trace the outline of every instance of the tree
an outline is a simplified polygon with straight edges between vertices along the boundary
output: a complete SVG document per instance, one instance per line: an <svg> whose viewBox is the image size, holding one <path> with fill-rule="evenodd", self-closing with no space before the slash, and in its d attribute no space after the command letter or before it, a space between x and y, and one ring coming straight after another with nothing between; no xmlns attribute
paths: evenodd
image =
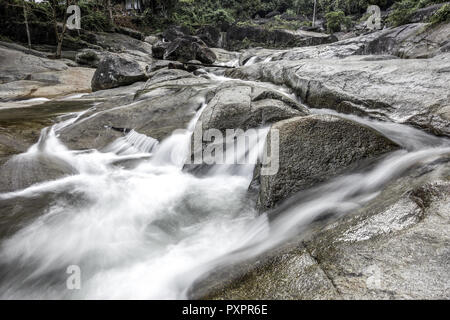
<svg viewBox="0 0 450 320"><path fill-rule="evenodd" d="M110 23L112 25L114 25L114 22L112 10L112 5L111 0L104 0L104 6L107 11L107 15Z"/></svg>
<svg viewBox="0 0 450 320"><path fill-rule="evenodd" d="M312 27L315 27L316 14L317 0L314 0L314 5L313 14Z"/></svg>
<svg viewBox="0 0 450 320"><path fill-rule="evenodd" d="M63 39L64 41L64 36L67 30L67 21L68 15L67 10L68 6L74 2L70 0L65 0L65 4L63 7L63 19L62 28L61 32L59 32L58 27L58 11L59 7L58 0L49 0L49 3L51 7L52 11L52 19L54 27L55 37L56 35L57 46L55 56L55 58L59 59L61 58Z"/></svg>
<svg viewBox="0 0 450 320"><path fill-rule="evenodd" d="M22 0L23 12L24 16L24 20L26 29L27 37L28 46L31 50L31 39L29 27L28 20L28 8L25 0Z"/></svg>

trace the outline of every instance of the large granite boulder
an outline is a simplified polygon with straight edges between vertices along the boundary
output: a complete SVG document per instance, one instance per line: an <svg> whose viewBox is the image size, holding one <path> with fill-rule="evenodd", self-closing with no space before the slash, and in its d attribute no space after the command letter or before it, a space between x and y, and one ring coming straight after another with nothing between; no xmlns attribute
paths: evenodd
<svg viewBox="0 0 450 320"><path fill-rule="evenodd" d="M449 154L442 156L437 162L428 160L405 176L391 182L388 186L366 205L336 220L324 222L317 221L295 239L268 254L261 255L247 262L238 264L213 273L196 284L191 291L191 298L236 300L259 299L403 299L450 299L448 288L449 280L448 270L450 253L449 221L450 189L450 178Z"/></svg>
<svg viewBox="0 0 450 320"><path fill-rule="evenodd" d="M140 39L139 40L128 35L117 33L111 33L99 32L95 34L96 44L105 50L115 53L123 53L125 52L130 53L135 52L139 52L146 55L151 55L152 49L152 45Z"/></svg>
<svg viewBox="0 0 450 320"><path fill-rule="evenodd" d="M335 58L329 59L322 58L297 60L282 60L255 64L227 71L227 75L242 79L266 81L281 85L285 85L293 89L305 104L312 108L322 108L333 109L340 112L349 113L402 123L408 123L438 135L450 136L450 116L448 105L450 86L448 79L448 73L450 69L450 53L442 53L436 57L428 59L395 59L383 56L353 56L342 59Z"/></svg>
<svg viewBox="0 0 450 320"><path fill-rule="evenodd" d="M108 54L91 49L86 49L79 51L76 55L75 60L78 64L87 66L95 68L97 68L99 64L101 59Z"/></svg>
<svg viewBox="0 0 450 320"><path fill-rule="evenodd" d="M296 47L311 46L335 42L339 40L334 35L298 30L300 31L294 31L282 29L269 30L258 26L232 26L227 32L226 45L228 50L236 50L245 49L250 47L261 46L267 48L289 48Z"/></svg>
<svg viewBox="0 0 450 320"><path fill-rule="evenodd" d="M153 45L152 50L152 54L153 58L158 59L164 59L164 55L169 45L169 42L159 41Z"/></svg>
<svg viewBox="0 0 450 320"><path fill-rule="evenodd" d="M95 91L113 88L128 85L140 81L144 81L147 79L146 70L146 65L139 63L116 54L109 54L101 60L95 73L92 79L92 90Z"/></svg>
<svg viewBox="0 0 450 320"><path fill-rule="evenodd" d="M245 130L258 127L297 116L302 116L310 114L307 108L290 97L272 89L254 84L241 83L236 81L229 81L219 86L215 91L215 95L210 101L200 117L202 125L202 130L207 130L212 128L224 131L227 129L240 129Z"/></svg>
<svg viewBox="0 0 450 320"><path fill-rule="evenodd" d="M382 60L393 59L396 57L408 59L417 58L429 58L449 51L450 29L450 23L445 23L430 28L426 23L415 23L392 28L388 28L335 42L319 45L294 48L290 48L287 50L270 50L266 48L255 48L247 50L243 53L241 60L241 66L253 56L257 57L256 62L263 61L269 59L273 61L277 61L281 60L285 61L292 60L315 59L343 58L355 55L378 55Z"/></svg>
<svg viewBox="0 0 450 320"><path fill-rule="evenodd" d="M202 40L210 47L216 48L220 47L221 34L221 30L220 29L213 26L204 26L197 30L196 35L198 37Z"/></svg>
<svg viewBox="0 0 450 320"><path fill-rule="evenodd" d="M269 126L275 122L294 117L309 115L308 109L304 106L290 97L263 85L244 83L236 81L227 81L210 93L212 97L203 111L195 128L195 132L201 133L203 138L208 131L221 133L224 139L210 141L203 139L201 145L194 142L195 137L192 138L191 158L192 162L186 165L185 169L198 174L204 174L219 164L229 168L244 168L247 163L229 163L221 162L222 159L215 158L212 165L209 152L211 149L218 148L226 154L229 147L234 148L234 143L231 143L231 139L238 139L247 133L249 129L259 129ZM227 135L230 129L235 132L234 136ZM201 154L202 164L198 161ZM259 142L263 146L264 140ZM253 169L252 163L249 170Z"/></svg>
<svg viewBox="0 0 450 320"><path fill-rule="evenodd" d="M173 41L178 38L190 35L191 34L189 29L187 27L179 26L172 26L168 28L163 32L162 37L167 41Z"/></svg>
<svg viewBox="0 0 450 320"><path fill-rule="evenodd" d="M174 60L182 62L187 62L191 60L197 60L203 63L208 64L212 64L216 60L216 56L214 52L210 49L207 46L200 38L196 37L188 36L187 36L174 39L167 47L164 54L164 59L169 60Z"/></svg>
<svg viewBox="0 0 450 320"><path fill-rule="evenodd" d="M278 148L278 171L272 175L259 175L260 169L256 167L255 174L255 179L259 179L260 189L257 204L261 212L273 208L299 191L306 190L316 186L350 170L354 170L363 164L367 164L384 154L399 148L399 146L373 129L347 119L336 116L326 115L312 115L305 117L298 117L279 122L273 125L266 141L267 154L271 155L271 148ZM275 131L279 139L272 141L271 136Z"/></svg>
<svg viewBox="0 0 450 320"><path fill-rule="evenodd" d="M86 149L95 148L99 150L103 149L118 138L123 136L123 132L119 132L112 128L120 128L133 129L142 134L161 140L167 137L176 129L184 129L201 105L209 88L210 82L205 79L197 77L186 71L162 69L149 74L150 79L146 82L112 90L118 90L122 88L124 92L117 96L110 90L96 92L85 98L102 99L106 100L97 105L95 110L90 110L84 114L72 124L61 130L61 141L71 149Z"/></svg>

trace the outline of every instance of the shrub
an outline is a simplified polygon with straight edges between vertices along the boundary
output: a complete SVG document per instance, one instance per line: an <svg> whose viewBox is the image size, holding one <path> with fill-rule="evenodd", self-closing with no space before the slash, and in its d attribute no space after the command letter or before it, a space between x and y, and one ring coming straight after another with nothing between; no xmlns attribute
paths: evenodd
<svg viewBox="0 0 450 320"><path fill-rule="evenodd" d="M389 16L387 20L389 24L394 26L398 26L409 23L411 19L412 14L416 11L416 4L417 4L415 0L404 0L400 2L398 2L393 6L393 10Z"/></svg>
<svg viewBox="0 0 450 320"><path fill-rule="evenodd" d="M110 30L112 26L111 25L109 20L105 13L100 11L92 11L87 14L82 15L81 22L82 28L86 30L95 31L105 31Z"/></svg>
<svg viewBox="0 0 450 320"><path fill-rule="evenodd" d="M229 11L228 11L224 9L219 9L205 16L209 23L218 24L225 24L223 23L231 24L235 22L235 20Z"/></svg>
<svg viewBox="0 0 450 320"><path fill-rule="evenodd" d="M390 14L387 20L388 24L394 26L398 26L406 24L411 22L411 19L413 15L418 9L426 7L435 4L441 3L446 1L438 0L402 0L397 2L392 6L393 10Z"/></svg>
<svg viewBox="0 0 450 320"><path fill-rule="evenodd" d="M331 11L333 12L328 12L325 16L327 27L328 32L332 33L341 31L341 26L343 25L347 27L348 28L351 24L351 19L348 17L346 17L344 12L342 11Z"/></svg>
<svg viewBox="0 0 450 320"><path fill-rule="evenodd" d="M430 17L430 22L432 26L444 22L450 22L450 4L446 4L440 8L434 15Z"/></svg>

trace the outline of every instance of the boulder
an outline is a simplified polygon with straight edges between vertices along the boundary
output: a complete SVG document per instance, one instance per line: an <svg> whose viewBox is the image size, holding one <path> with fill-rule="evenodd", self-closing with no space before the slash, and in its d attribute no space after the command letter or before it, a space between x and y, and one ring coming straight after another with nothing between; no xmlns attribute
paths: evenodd
<svg viewBox="0 0 450 320"><path fill-rule="evenodd" d="M170 42L178 38L186 36L191 34L189 29L187 27L179 26L171 26L164 31L162 35L165 40Z"/></svg>
<svg viewBox="0 0 450 320"><path fill-rule="evenodd" d="M220 47L221 31L217 28L213 26L204 26L197 30L196 35L198 37L203 41L210 47L216 48Z"/></svg>
<svg viewBox="0 0 450 320"><path fill-rule="evenodd" d="M77 93L85 93L91 91L90 83L95 71L93 68L73 67L60 71L51 71L35 73L28 76L26 80L22 80L10 82L4 84L0 84L0 101L8 101L21 99L40 98L52 98Z"/></svg>
<svg viewBox="0 0 450 320"><path fill-rule="evenodd" d="M144 41L150 44L151 45L155 45L159 40L160 42L160 38L158 36L150 35L146 37L145 37Z"/></svg>
<svg viewBox="0 0 450 320"><path fill-rule="evenodd" d="M449 235L450 175L449 154L436 161L423 164L402 177L393 181L371 201L361 208L355 210L336 220L324 222L317 221L295 239L269 254L260 255L249 261L216 272L199 281L191 291L191 298L236 300L311 299L377 300L388 299L449 299L448 283L449 279L448 272L450 239Z"/></svg>
<svg viewBox="0 0 450 320"><path fill-rule="evenodd" d="M68 65L61 61L48 59L34 54L30 54L8 47L0 46L0 84L3 83L20 80L26 80L31 75L39 72L56 71L60 71L68 69Z"/></svg>
<svg viewBox="0 0 450 320"><path fill-rule="evenodd" d="M164 68L168 68L168 67L171 62L172 61L162 60L157 60L148 65L146 70L147 72L147 74L157 71Z"/></svg>
<svg viewBox="0 0 450 320"><path fill-rule="evenodd" d="M143 81L147 79L146 70L146 65L125 58L116 54L112 54L103 58L100 62L91 82L93 92L94 91L108 89L131 84L139 81Z"/></svg>
<svg viewBox="0 0 450 320"><path fill-rule="evenodd" d="M37 154L24 153L13 157L0 167L0 178L2 181L2 185L0 188L0 192L9 192L24 189L34 184L46 181L59 179L64 176L76 174L78 172L71 165L53 155L48 155L44 153L35 153Z"/></svg>
<svg viewBox="0 0 450 320"><path fill-rule="evenodd" d="M223 131L227 129L240 129L245 130L259 127L297 116L308 115L309 111L302 105L289 97L278 92L262 86L248 84L244 84L237 82L226 82L217 88L215 94L202 114L200 118L202 125L202 130L215 129Z"/></svg>
<svg viewBox="0 0 450 320"><path fill-rule="evenodd" d="M61 130L60 140L71 149L80 150L94 148L101 150L124 134L111 128L124 128L133 129L142 134L161 140L167 137L176 129L184 129L195 114L209 89L208 87L209 81L182 70L175 70L161 69L149 74L150 79L144 84L137 86L123 87L125 95L116 96L111 94L111 90L95 92L86 98L104 98L104 102L97 104L95 110L90 110L84 114L72 124Z"/></svg>
<svg viewBox="0 0 450 320"><path fill-rule="evenodd" d="M443 6L446 4L444 3L438 3L440 4L436 4L422 8L415 10L409 20L413 23L421 22L425 22Z"/></svg>
<svg viewBox="0 0 450 320"><path fill-rule="evenodd" d="M271 61L290 60L344 58L355 55L375 55L388 56L408 59L415 58L430 58L448 51L449 44L450 24L442 24L431 28L423 23L416 23L392 28L388 28L336 42L313 46L291 48L288 50L268 50L265 45L264 48L254 48L245 51L242 56L246 60L253 56L257 57L257 61L262 61L269 58Z"/></svg>
<svg viewBox="0 0 450 320"><path fill-rule="evenodd" d="M116 33L111 33L99 32L95 34L96 44L105 50L115 53L134 52L140 52L147 55L151 55L152 51L152 45L140 39L139 40L124 34Z"/></svg>
<svg viewBox="0 0 450 320"><path fill-rule="evenodd" d="M273 11L265 15L265 18L269 19L281 14L280 12L275 10L276 11Z"/></svg>
<svg viewBox="0 0 450 320"><path fill-rule="evenodd" d="M187 62L191 60L198 60L206 64L212 64L216 59L214 52L206 46L206 45L200 38L196 37L188 36L176 39L169 44L164 54L164 60L176 60L182 62Z"/></svg>
<svg viewBox="0 0 450 320"><path fill-rule="evenodd" d="M298 30L299 31L294 31L282 29L269 30L258 26L232 26L227 32L227 37L226 41L228 50L238 50L251 47L261 46L267 48L286 48L311 46L335 42L338 40L334 35Z"/></svg>
<svg viewBox="0 0 450 320"><path fill-rule="evenodd" d="M308 115L309 112L306 107L296 101L288 96L266 87L256 84L249 84L232 81L227 81L214 90L211 94L212 97L203 111L196 125L195 131L203 134L211 129L218 130L222 133L224 138L230 139L230 136L226 136L228 130L241 130L235 131L237 135L250 129L260 129L278 121L295 117ZM196 174L202 175L215 165L208 164L206 160L209 153L205 155L205 151L214 147L220 147L225 153L231 140L217 141L207 141L203 140L201 145L195 144L192 139L191 160L197 160L198 155L202 155L203 163L191 163L186 165L185 169ZM233 165L237 169L240 164L229 163L225 165Z"/></svg>
<svg viewBox="0 0 450 320"><path fill-rule="evenodd" d="M214 63L219 64L220 64L232 66L236 66L238 64L239 58L241 54L238 52L232 52L219 48L211 48L211 49L215 54L217 58L216 62Z"/></svg>
<svg viewBox="0 0 450 320"><path fill-rule="evenodd" d="M164 59L164 55L169 45L169 42L158 41L158 42L153 45L152 50L152 54L153 58L158 59Z"/></svg>
<svg viewBox="0 0 450 320"><path fill-rule="evenodd" d="M143 33L136 30L124 27L115 27L116 31L117 32L131 37L135 39L143 41L145 38L144 34Z"/></svg>
<svg viewBox="0 0 450 320"><path fill-rule="evenodd" d="M450 136L450 116L448 112L448 94L450 87L448 80L448 70L450 70L450 53L442 53L436 57L428 59L398 59L387 56L352 56L344 59L332 58L325 58L294 60L285 59L263 63L258 63L236 69L229 70L225 73L230 77L252 80L266 81L287 86L294 90L306 105L312 108L320 108L333 109L339 112L367 116L378 119L410 124L437 135Z"/></svg>
<svg viewBox="0 0 450 320"><path fill-rule="evenodd" d="M395 55L401 58L409 59L414 58L431 58L441 53L443 48L450 40L450 23L444 24L429 28L426 23L416 23L398 27L386 29L367 36L362 36L362 41L366 43L355 54L390 54Z"/></svg>
<svg viewBox="0 0 450 320"><path fill-rule="evenodd" d="M347 119L336 116L326 115L312 115L310 116L293 118L279 122L273 125L266 141L267 151L277 147L279 151L278 160L279 171L272 175L259 175L261 165L255 169L255 179L259 179L260 188L257 205L261 212L275 207L299 191L306 190L316 186L348 171L357 169L360 165L365 164L391 151L396 150L399 146L373 129ZM272 145L270 136L274 134L276 130L279 138L277 145Z"/></svg>

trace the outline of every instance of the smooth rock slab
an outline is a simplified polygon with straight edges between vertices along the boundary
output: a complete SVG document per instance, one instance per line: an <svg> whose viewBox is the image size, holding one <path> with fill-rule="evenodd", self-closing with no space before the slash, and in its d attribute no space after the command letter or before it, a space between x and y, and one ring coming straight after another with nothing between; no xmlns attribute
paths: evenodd
<svg viewBox="0 0 450 320"><path fill-rule="evenodd" d="M278 61L256 64L231 70L226 73L232 77L250 80L268 81L276 84L288 86L294 90L306 105L313 108L320 108L333 109L339 112L355 114L379 119L411 124L437 135L450 136L450 125L447 105L450 98L450 84L448 80L450 67L450 53L443 53L433 58L427 59L397 59L379 60L366 58L378 56L354 56L343 59L307 59L295 61Z"/></svg>

